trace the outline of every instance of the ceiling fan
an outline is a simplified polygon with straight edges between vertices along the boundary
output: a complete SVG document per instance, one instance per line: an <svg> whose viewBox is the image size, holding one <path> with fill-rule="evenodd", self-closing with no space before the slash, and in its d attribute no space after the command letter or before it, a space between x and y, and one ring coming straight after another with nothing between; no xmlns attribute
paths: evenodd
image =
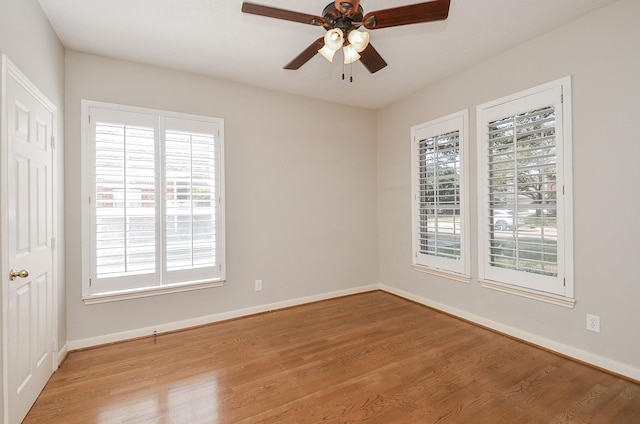
<svg viewBox="0 0 640 424"><path fill-rule="evenodd" d="M336 51L342 48L344 55L344 63L349 64L359 59L370 73L375 73L388 65L382 57L369 42L369 33L360 30L361 27L372 30L397 26L443 20L448 17L450 0L435 0L427 2L375 11L365 14L359 0L344 1L336 0L323 8L322 17L243 1L242 12L279 19L317 26L323 26L326 31L325 36L317 39L283 68L293 70L298 69L318 53L331 62Z"/></svg>

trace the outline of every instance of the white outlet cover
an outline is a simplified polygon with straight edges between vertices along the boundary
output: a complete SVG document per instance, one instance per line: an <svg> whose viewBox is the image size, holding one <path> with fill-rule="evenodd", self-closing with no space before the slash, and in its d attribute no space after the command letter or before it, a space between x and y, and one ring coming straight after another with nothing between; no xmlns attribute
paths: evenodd
<svg viewBox="0 0 640 424"><path fill-rule="evenodd" d="M600 317L595 315L587 314L586 317L586 328L587 330L599 333L600 331Z"/></svg>

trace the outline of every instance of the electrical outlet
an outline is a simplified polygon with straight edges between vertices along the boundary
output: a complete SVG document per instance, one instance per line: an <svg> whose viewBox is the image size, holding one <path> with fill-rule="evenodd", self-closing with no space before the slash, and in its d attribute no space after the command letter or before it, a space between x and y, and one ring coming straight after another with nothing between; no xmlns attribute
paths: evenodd
<svg viewBox="0 0 640 424"><path fill-rule="evenodd" d="M262 280L255 280L255 291L261 291L262 289Z"/></svg>
<svg viewBox="0 0 640 424"><path fill-rule="evenodd" d="M587 314L586 317L586 329L593 332L600 333L600 317L595 315Z"/></svg>

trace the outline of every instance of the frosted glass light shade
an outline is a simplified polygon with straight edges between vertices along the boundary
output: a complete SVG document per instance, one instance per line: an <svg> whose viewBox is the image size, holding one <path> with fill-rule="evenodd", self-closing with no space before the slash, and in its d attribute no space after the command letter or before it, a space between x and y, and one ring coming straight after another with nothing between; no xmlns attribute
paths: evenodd
<svg viewBox="0 0 640 424"><path fill-rule="evenodd" d="M319 48L318 53L328 60L330 62L332 62L335 54L337 50L333 50L331 49L326 45L320 49Z"/></svg>
<svg viewBox="0 0 640 424"><path fill-rule="evenodd" d="M352 45L358 53L361 52L368 46L370 37L368 32L360 31L354 29L354 30L350 31L348 35L348 39L351 46Z"/></svg>
<svg viewBox="0 0 640 424"><path fill-rule="evenodd" d="M354 45L350 45L343 47L344 59L344 64L348 64L352 63L356 61L361 57L353 46Z"/></svg>
<svg viewBox="0 0 640 424"><path fill-rule="evenodd" d="M326 32L324 39L325 45L317 51L331 63L336 51L342 47L344 42L344 33L339 29L335 28Z"/></svg>
<svg viewBox="0 0 640 424"><path fill-rule="evenodd" d="M344 41L344 33L339 28L335 28L327 31L324 38L325 46L333 50L338 50L343 45Z"/></svg>

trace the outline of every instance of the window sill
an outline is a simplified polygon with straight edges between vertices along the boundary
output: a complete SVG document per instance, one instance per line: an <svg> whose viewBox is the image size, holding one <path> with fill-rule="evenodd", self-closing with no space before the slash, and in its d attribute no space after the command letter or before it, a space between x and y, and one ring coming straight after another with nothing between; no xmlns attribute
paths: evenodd
<svg viewBox="0 0 640 424"><path fill-rule="evenodd" d="M176 293L211 288L224 286L224 280L211 281L199 283L177 284L161 287L154 287L148 288L95 294L82 297L83 302L87 305L104 303L125 300Z"/></svg>
<svg viewBox="0 0 640 424"><path fill-rule="evenodd" d="M423 265L419 265L413 264L412 267L415 270L424 273L430 274L464 283L470 283L470 277L466 275L461 274L450 271L447 271L429 267Z"/></svg>
<svg viewBox="0 0 640 424"><path fill-rule="evenodd" d="M481 286L487 288L515 295L556 305L568 308L573 309L576 303L575 299L534 290L518 287L511 285L485 280L480 280Z"/></svg>

